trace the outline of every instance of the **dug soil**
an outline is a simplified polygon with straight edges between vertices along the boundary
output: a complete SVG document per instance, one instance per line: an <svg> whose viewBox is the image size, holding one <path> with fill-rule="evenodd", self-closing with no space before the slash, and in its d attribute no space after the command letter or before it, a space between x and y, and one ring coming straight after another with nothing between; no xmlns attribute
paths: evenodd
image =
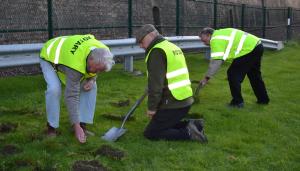
<svg viewBox="0 0 300 171"><path fill-rule="evenodd" d="M118 149L112 147L108 145L102 145L99 149L94 152L95 156L100 155L106 156L113 159L117 160L121 160L125 155L126 154L122 151Z"/></svg>

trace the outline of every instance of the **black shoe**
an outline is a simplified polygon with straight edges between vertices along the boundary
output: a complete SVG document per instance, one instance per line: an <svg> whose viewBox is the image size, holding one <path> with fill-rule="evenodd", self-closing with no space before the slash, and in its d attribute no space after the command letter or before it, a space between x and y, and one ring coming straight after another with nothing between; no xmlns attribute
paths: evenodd
<svg viewBox="0 0 300 171"><path fill-rule="evenodd" d="M50 125L47 121L47 128L46 133L48 137L56 137L57 136L57 132L55 128L51 126Z"/></svg>
<svg viewBox="0 0 300 171"><path fill-rule="evenodd" d="M228 106L234 108L243 108L244 107L244 103L242 102L240 103L229 103Z"/></svg>
<svg viewBox="0 0 300 171"><path fill-rule="evenodd" d="M194 119L194 123L198 130L202 135L202 140L203 138L204 143L208 143L208 140L204 132L204 119Z"/></svg>
<svg viewBox="0 0 300 171"><path fill-rule="evenodd" d="M195 125L200 132L203 131L204 131L204 120L202 119L190 119L190 121L193 121Z"/></svg>
<svg viewBox="0 0 300 171"><path fill-rule="evenodd" d="M199 143L206 143L208 142L207 138L204 133L204 132L203 128L200 132L199 130L195 123L195 120L190 120L187 126L187 128L189 132L190 137L192 140L196 140L201 142Z"/></svg>

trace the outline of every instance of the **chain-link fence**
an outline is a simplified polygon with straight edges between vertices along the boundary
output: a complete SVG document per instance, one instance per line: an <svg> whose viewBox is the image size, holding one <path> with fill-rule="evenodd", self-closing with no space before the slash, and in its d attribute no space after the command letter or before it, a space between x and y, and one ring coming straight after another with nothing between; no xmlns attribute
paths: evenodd
<svg viewBox="0 0 300 171"><path fill-rule="evenodd" d="M74 34L84 34L89 33L93 34L99 39L112 39L132 37L136 34L137 28L146 23L151 23L155 25L162 34L166 36L183 35L197 35L202 28L208 26L215 28L234 27L250 32L260 37L276 40L285 40L300 37L300 10L292 8L269 8L242 4L224 3L220 3L216 0L175 0L171 1L167 0L113 0L107 1L103 0L93 1L69 0L42 0L38 1L24 0L1 0L0 11L0 44L25 43L41 43L52 37Z"/></svg>

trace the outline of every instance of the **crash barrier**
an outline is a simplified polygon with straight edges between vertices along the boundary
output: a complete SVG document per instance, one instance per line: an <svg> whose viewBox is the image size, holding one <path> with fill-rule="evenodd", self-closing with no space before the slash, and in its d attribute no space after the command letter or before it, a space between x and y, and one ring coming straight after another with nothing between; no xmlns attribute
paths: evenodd
<svg viewBox="0 0 300 171"><path fill-rule="evenodd" d="M0 45L0 68L15 67L21 66L39 64L39 59L38 59L40 51L44 43L35 43L33 44L18 44L4 45ZM136 42L135 38L129 38L127 39L103 40L101 41L105 44L110 48L113 54L117 57L124 57L124 67L125 71L133 72L133 60L134 56L139 56L144 55L145 51L141 48L139 46ZM166 39L174 43L182 49L185 50L201 50L207 52L209 52L209 48L201 42L198 36L178 36L174 37L166 37ZM281 41L277 41L262 39L262 43L266 49L279 50L283 48L283 44ZM206 54L206 58L209 58L209 53Z"/></svg>

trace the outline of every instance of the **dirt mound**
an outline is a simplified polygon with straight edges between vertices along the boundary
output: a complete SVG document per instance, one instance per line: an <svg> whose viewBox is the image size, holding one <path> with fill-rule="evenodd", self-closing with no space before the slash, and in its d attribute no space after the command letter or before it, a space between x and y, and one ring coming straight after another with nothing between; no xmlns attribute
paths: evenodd
<svg viewBox="0 0 300 171"><path fill-rule="evenodd" d="M8 133L13 131L19 126L17 124L8 122L6 123L1 123L0 126L0 133Z"/></svg>
<svg viewBox="0 0 300 171"><path fill-rule="evenodd" d="M102 165L96 160L87 161L81 160L79 161L74 162L73 167L72 165L72 170L75 171L108 171L108 169Z"/></svg>
<svg viewBox="0 0 300 171"><path fill-rule="evenodd" d="M32 109L27 107L23 107L9 108L1 106L0 107L0 114L2 113L15 114L20 115L29 114L38 115L42 116L43 112L42 111L44 110L40 109Z"/></svg>
<svg viewBox="0 0 300 171"><path fill-rule="evenodd" d="M102 145L99 149L94 152L95 156L97 155L101 155L106 156L110 158L112 158L117 160L121 160L125 155L126 154L122 151L118 149L112 147L108 145Z"/></svg>
<svg viewBox="0 0 300 171"><path fill-rule="evenodd" d="M128 99L124 100L120 100L117 102L111 102L110 104L113 106L118 107L122 107L129 106L130 102L130 100Z"/></svg>
<svg viewBox="0 0 300 171"><path fill-rule="evenodd" d="M11 155L19 153L23 152L22 151L22 150L16 146L11 144L7 144L9 145L5 145L1 150L1 154L6 155Z"/></svg>

